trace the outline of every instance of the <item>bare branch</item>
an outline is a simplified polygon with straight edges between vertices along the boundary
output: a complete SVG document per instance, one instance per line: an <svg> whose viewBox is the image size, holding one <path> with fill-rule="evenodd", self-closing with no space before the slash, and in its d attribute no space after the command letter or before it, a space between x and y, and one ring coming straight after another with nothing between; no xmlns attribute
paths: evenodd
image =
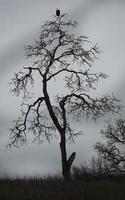
<svg viewBox="0 0 125 200"><path fill-rule="evenodd" d="M21 92L23 93L23 97L24 99L29 98L30 98L31 94L28 90L27 88L27 84L28 86L29 84L33 85L34 81L31 72L32 74L32 72L31 68L28 68L29 72L27 73L23 72L15 73L15 76L9 83L14 85L14 87L15 88L11 89L11 92L15 94L17 96L19 96Z"/></svg>
<svg viewBox="0 0 125 200"><path fill-rule="evenodd" d="M71 113L73 114L78 118L85 116L88 118L91 118L95 120L99 118L105 114L107 112L113 112L118 113L121 108L120 104L118 103L120 102L119 99L118 99L112 95L112 96L107 95L100 98L93 98L88 95L89 94L83 93L79 94L79 95L75 93L71 93L71 94L65 96L61 98L58 97L59 102L60 100L60 104L62 104L67 103L70 115Z"/></svg>
<svg viewBox="0 0 125 200"><path fill-rule="evenodd" d="M28 119L28 117L32 108L37 105L37 109L36 111L38 115L37 118L38 121L39 119L39 115L38 111L41 103L43 102L44 98L45 97L40 97L35 101L34 102L34 103L30 105L26 104L24 104L28 106L28 107L27 111L23 111L22 109L22 114L23 120L22 118L18 118L18 120L14 121L15 123L14 128L12 128L10 129L11 133L10 138L10 143L6 146L10 147L13 146L17 146L18 148L18 144L22 144L26 142L26 134Z"/></svg>
<svg viewBox="0 0 125 200"><path fill-rule="evenodd" d="M125 120L121 119L117 119L119 120L116 120L116 124L114 125L113 126L110 122L108 125L106 130L102 130L101 132L102 136L106 138L106 144L100 143L101 142L96 143L95 148L95 149L104 159L104 160L108 161L109 164L111 168L111 170L121 172L125 171L125 155L122 149L122 146L125 145Z"/></svg>

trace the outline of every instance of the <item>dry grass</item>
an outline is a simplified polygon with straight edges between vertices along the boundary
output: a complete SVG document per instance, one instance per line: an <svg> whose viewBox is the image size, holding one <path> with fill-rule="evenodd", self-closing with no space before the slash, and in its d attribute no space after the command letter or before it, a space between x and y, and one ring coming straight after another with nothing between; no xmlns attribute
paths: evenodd
<svg viewBox="0 0 125 200"><path fill-rule="evenodd" d="M0 180L0 200L58 200L110 200L121 200L125 199L125 181L116 181L118 182L112 181L96 181L92 180L88 181L81 180L81 181L76 180L67 182L65 182L59 177L47 177L43 179L36 179L38 178L30 179L26 179L4 180Z"/></svg>

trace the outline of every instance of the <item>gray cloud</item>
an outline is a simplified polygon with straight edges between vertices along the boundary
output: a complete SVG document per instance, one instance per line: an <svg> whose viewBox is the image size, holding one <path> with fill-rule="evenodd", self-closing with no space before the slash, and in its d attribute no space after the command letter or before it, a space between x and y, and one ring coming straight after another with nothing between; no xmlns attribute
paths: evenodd
<svg viewBox="0 0 125 200"><path fill-rule="evenodd" d="M102 8L105 5L107 5L111 3L112 3L112 8L114 5L114 4L118 2L118 4L123 3L123 5L125 4L124 0L119 0L119 2L116 0L86 0L82 2L79 4L79 8L78 6L76 10L76 7L73 11L72 9L72 13L75 17L76 15L79 22L81 22L79 21L85 22L89 16L93 13L93 11L97 9L101 6ZM98 13L98 10L97 11Z"/></svg>

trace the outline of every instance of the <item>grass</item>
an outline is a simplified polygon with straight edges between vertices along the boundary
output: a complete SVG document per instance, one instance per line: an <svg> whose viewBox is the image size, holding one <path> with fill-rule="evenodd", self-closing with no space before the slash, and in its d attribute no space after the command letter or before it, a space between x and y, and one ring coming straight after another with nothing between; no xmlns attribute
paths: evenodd
<svg viewBox="0 0 125 200"><path fill-rule="evenodd" d="M67 182L63 181L60 177L47 177L45 178L19 179L20 178L13 180L8 179L4 180L0 180L0 200L58 200L91 200L121 200L125 199L125 179L117 181L113 180L114 181L108 180L87 180L89 181L81 180L74 180Z"/></svg>

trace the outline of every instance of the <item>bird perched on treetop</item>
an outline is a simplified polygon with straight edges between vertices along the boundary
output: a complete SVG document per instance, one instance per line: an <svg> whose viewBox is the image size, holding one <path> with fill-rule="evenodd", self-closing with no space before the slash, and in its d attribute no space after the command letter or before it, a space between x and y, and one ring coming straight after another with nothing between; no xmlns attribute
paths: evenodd
<svg viewBox="0 0 125 200"><path fill-rule="evenodd" d="M56 9L56 14L59 18L60 14L60 10L58 9Z"/></svg>

